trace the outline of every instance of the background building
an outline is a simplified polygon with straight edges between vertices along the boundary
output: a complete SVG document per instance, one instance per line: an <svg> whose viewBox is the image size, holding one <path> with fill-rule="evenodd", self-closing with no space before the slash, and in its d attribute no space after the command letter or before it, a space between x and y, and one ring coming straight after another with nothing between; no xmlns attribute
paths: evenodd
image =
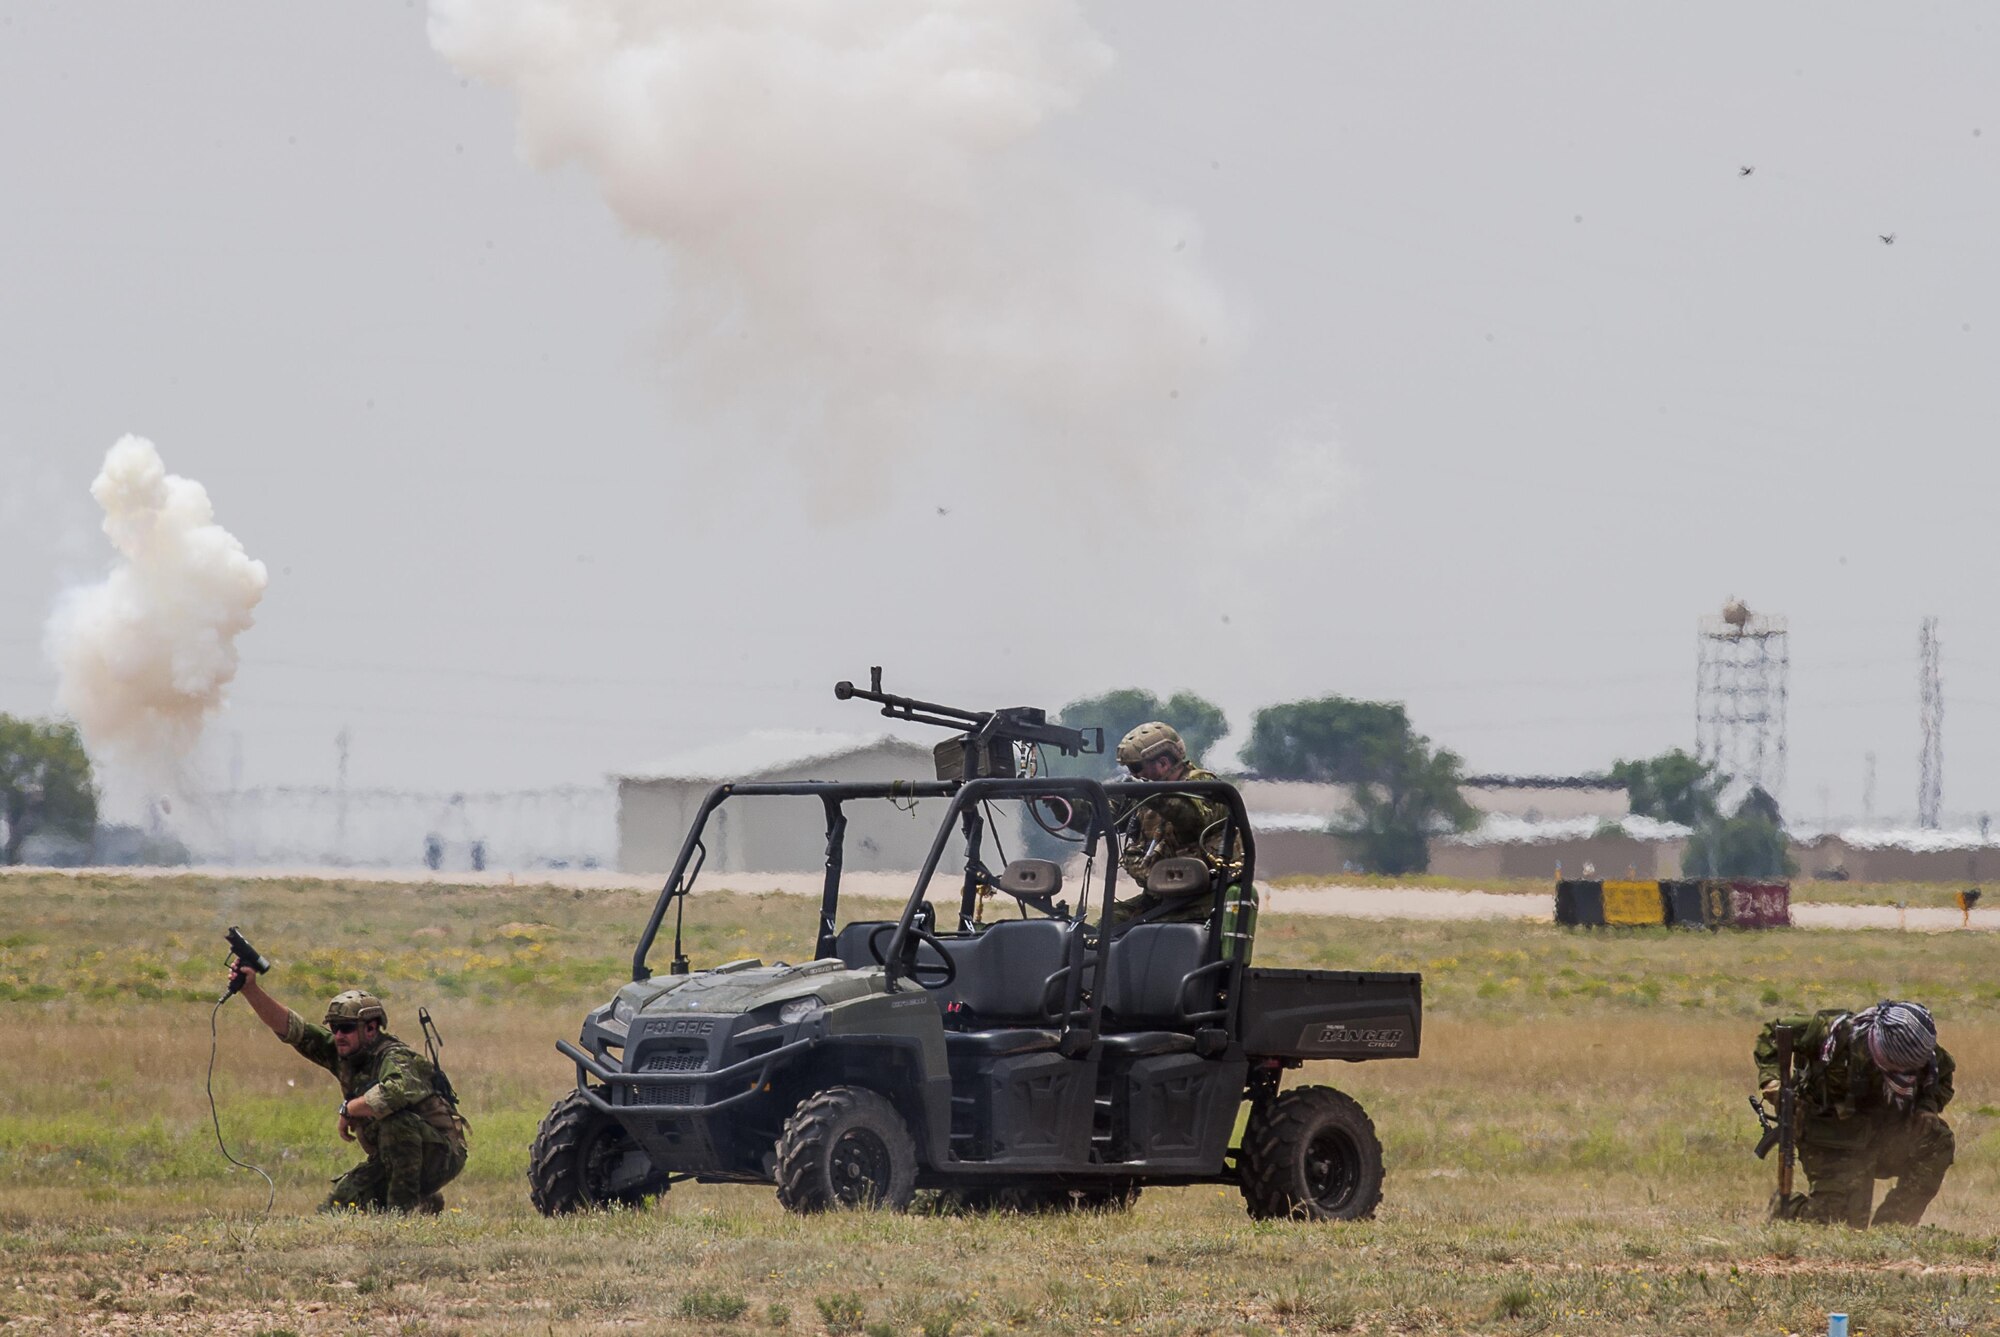
<svg viewBox="0 0 2000 1337"><path fill-rule="evenodd" d="M772 730L755 732L734 741L697 748L642 770L617 776L618 867L626 873L670 873L690 825L709 791L721 782L935 780L932 747L892 735ZM824 809L816 799L787 797L729 800L711 817L707 829L705 870L724 873L808 871L824 867ZM945 806L937 799L896 807L877 800L849 804L844 867L854 871L899 871L920 868ZM1015 826L1003 831L1002 842L1012 848Z"/></svg>

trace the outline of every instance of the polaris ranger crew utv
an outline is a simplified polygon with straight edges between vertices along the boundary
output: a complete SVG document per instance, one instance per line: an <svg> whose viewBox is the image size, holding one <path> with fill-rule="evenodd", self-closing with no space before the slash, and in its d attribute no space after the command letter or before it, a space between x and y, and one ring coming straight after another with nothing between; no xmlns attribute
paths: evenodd
<svg viewBox="0 0 2000 1337"><path fill-rule="evenodd" d="M870 690L839 683L835 694L881 703L883 715L962 731L939 749L936 782L720 784L703 801L633 954L631 982L585 1019L578 1043L556 1045L575 1065L576 1087L550 1109L531 1148L531 1200L545 1214L642 1201L679 1181L768 1183L794 1212L849 1206L907 1207L921 1188L964 1206L1034 1210L1129 1205L1143 1185L1237 1184L1251 1216L1348 1219L1370 1216L1382 1196L1382 1155L1371 1121L1356 1101L1326 1085L1279 1090L1283 1072L1307 1061L1416 1057L1421 1034L1420 975L1271 969L1249 965L1256 845L1237 789L1223 781L1114 782L1043 774L1042 749L1101 753L1103 736L1049 723L1041 710L964 711L882 693L878 668ZM737 960L694 971L682 950L682 920L704 858L709 820L725 804L804 795L820 802L826 858L816 937L800 963ZM941 802L941 822L897 919L842 922L839 899L849 807L862 802ZM1170 793L1197 793L1227 810L1200 857L1162 860L1147 877L1153 896L1206 907L1204 922L1111 921L1121 827L1138 805ZM1084 870L1074 907L1064 897L1060 864L1020 858L992 873L983 854L1008 803L1083 846ZM963 865L953 926L941 927L927 894L948 856ZM669 911L675 916L672 966L662 979L648 960ZM1082 832L1060 829L1041 814L1066 805ZM1240 1144L1231 1145L1240 1107L1250 1105ZM988 901L1008 908L989 923Z"/></svg>

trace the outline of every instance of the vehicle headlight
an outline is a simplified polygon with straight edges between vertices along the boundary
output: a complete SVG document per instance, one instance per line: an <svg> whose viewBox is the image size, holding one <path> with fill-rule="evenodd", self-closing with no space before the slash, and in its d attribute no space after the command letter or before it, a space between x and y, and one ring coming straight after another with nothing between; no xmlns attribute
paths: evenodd
<svg viewBox="0 0 2000 1337"><path fill-rule="evenodd" d="M621 995L614 998L611 1005L610 1012L611 1019L629 1027L635 1011L629 1002Z"/></svg>
<svg viewBox="0 0 2000 1337"><path fill-rule="evenodd" d="M784 1002L779 1009L778 1018L781 1024L790 1025L804 1021L824 1010L825 1004L821 998L809 995Z"/></svg>

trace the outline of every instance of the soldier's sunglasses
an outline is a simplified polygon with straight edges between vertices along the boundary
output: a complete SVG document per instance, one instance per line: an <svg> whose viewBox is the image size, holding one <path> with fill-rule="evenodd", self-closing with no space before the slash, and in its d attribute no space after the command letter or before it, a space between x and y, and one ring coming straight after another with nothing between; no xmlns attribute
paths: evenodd
<svg viewBox="0 0 2000 1337"><path fill-rule="evenodd" d="M357 1032L359 1028L358 1023L350 1022L338 1022L329 1025L329 1031L334 1034L351 1034Z"/></svg>

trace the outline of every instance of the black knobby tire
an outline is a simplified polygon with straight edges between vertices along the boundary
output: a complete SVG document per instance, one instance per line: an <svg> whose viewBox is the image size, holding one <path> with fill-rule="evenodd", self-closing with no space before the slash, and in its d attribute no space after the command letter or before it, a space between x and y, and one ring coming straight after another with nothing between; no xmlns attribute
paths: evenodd
<svg viewBox="0 0 2000 1337"><path fill-rule="evenodd" d="M1355 1220L1371 1217L1382 1198L1384 1171L1382 1151L1370 1118L1356 1100L1330 1087L1308 1086L1291 1090L1254 1110L1244 1132L1240 1165L1240 1188L1250 1215L1258 1219Z"/></svg>
<svg viewBox="0 0 2000 1337"><path fill-rule="evenodd" d="M540 1125L530 1149L528 1174L531 1202L541 1213L551 1216L606 1206L636 1206L667 1189L668 1185L657 1175L642 1185L614 1192L606 1187L606 1177L632 1147L628 1133L614 1118L591 1105L579 1090L572 1090L553 1106Z"/></svg>
<svg viewBox="0 0 2000 1337"><path fill-rule="evenodd" d="M781 1205L794 1212L809 1213L838 1208L882 1208L905 1211L914 1197L916 1173L915 1145L903 1120L886 1097L865 1088L843 1086L826 1089L804 1100L787 1120L776 1148L777 1192Z"/></svg>

